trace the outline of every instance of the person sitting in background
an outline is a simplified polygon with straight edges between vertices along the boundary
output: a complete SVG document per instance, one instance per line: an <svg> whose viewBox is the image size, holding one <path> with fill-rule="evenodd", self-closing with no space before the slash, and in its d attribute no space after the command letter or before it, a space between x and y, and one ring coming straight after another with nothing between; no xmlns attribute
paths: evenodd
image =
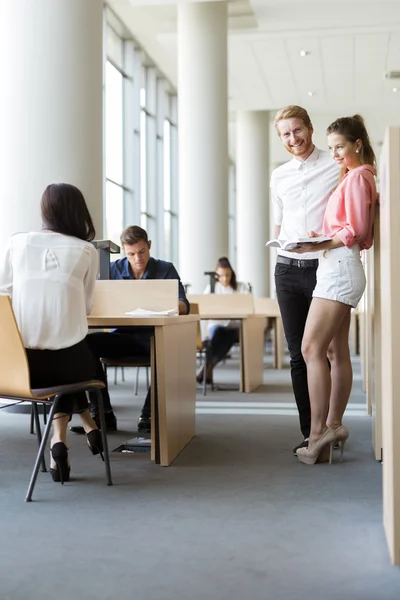
<svg viewBox="0 0 400 600"><path fill-rule="evenodd" d="M189 314L189 304L184 289L177 271L172 263L156 259L150 256L151 243L145 230L138 226L129 226L122 233L120 238L125 257L110 264L110 279L115 280L149 279L153 280L174 279L178 280L179 294L179 314ZM150 358L150 339L154 333L152 328L121 327L109 332L92 333L87 338L87 342L95 356L99 359L103 357L115 359L132 356ZM151 396L149 388L138 422L138 431L145 432L150 432L151 422ZM105 412L107 431L117 431L117 421L111 403L107 386L102 392ZM95 421L99 424L97 401L97 395L90 393L90 410ZM95 376L107 384L107 379L101 366ZM70 427L76 433L83 433L83 429L79 427Z"/></svg>
<svg viewBox="0 0 400 600"><path fill-rule="evenodd" d="M206 374L205 374L207 383L212 383L212 373L214 368L226 355L234 344L239 342L239 321L221 320L208 320L207 325L208 334L205 338L210 340L206 350L207 361ZM248 287L243 282L237 282L235 273L227 257L221 257L218 260L215 270L217 279L214 293L219 294L249 293ZM202 383L204 376L204 367L201 368L196 377L197 382ZM211 293L211 287L209 283L204 291L204 295Z"/></svg>
<svg viewBox="0 0 400 600"><path fill-rule="evenodd" d="M11 296L14 313L26 351L29 367L31 388L36 389L77 383L93 379L96 371L93 357L85 339L88 332L87 317L94 305L94 289L98 268L98 258L96 250L90 242L95 236L94 226L83 196L79 189L69 184L50 184L44 192L41 200L42 230L38 232L19 233L12 236L3 265L0 269L0 293ZM50 442L51 474L54 482L69 481L70 469L66 444L67 425L72 413L78 413L82 421L89 448L94 455L103 452L101 435L88 409L86 394L82 392L71 395L65 395L59 400L53 422L53 435Z"/></svg>

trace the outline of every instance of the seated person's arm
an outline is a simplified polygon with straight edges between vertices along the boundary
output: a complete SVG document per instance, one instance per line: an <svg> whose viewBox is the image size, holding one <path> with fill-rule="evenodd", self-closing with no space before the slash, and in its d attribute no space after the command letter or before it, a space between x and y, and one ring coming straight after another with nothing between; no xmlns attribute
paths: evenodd
<svg viewBox="0 0 400 600"><path fill-rule="evenodd" d="M179 310L179 315L184 315L189 314L190 310L190 305L186 297L183 285L180 278L178 273L172 264L171 267L167 273L164 279L177 279L178 281Z"/></svg>
<svg viewBox="0 0 400 600"><path fill-rule="evenodd" d="M2 263L0 266L0 294L12 296L13 280L13 272L10 257L11 252L9 247L6 252Z"/></svg>

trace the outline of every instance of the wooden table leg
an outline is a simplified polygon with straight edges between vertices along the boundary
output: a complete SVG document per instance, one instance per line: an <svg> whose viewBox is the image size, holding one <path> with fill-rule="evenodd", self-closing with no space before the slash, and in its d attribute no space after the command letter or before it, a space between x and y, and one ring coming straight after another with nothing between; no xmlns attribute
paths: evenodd
<svg viewBox="0 0 400 600"><path fill-rule="evenodd" d="M168 466L191 440L195 433L196 375L196 344L197 322L190 322L184 324L155 327L154 360L152 360L152 410L158 411L158 415L153 413L156 419L155 425L152 429L152 459L164 466Z"/></svg>
<svg viewBox="0 0 400 600"><path fill-rule="evenodd" d="M254 317L242 319L241 334L241 384L240 391L248 393L254 390L263 384L264 356L264 334L266 323L266 317Z"/></svg>

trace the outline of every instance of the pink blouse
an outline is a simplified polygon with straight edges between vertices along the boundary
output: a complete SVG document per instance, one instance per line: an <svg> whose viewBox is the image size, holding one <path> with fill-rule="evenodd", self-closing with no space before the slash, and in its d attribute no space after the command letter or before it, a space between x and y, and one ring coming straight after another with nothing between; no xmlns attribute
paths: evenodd
<svg viewBox="0 0 400 600"><path fill-rule="evenodd" d="M373 242L373 228L377 198L377 193L374 176L376 171L371 165L363 165L347 172L339 185L329 198L325 213L323 225L323 234L332 238L338 236L346 247L350 248L358 242L360 249L367 249L371 247Z"/></svg>

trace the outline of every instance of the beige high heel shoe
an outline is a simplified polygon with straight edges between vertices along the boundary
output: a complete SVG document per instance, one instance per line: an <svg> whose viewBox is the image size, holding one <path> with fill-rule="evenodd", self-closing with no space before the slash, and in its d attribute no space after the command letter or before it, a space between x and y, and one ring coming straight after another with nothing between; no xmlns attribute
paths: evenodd
<svg viewBox="0 0 400 600"><path fill-rule="evenodd" d="M349 432L348 430L345 426L341 425L336 428L333 428L334 434L335 432L336 442L340 443L340 457L339 461L341 462L343 461L343 457L344 449L346 443L349 436Z"/></svg>
<svg viewBox="0 0 400 600"><path fill-rule="evenodd" d="M333 429L328 428L321 437L311 448L299 448L296 453L300 461L306 464L314 464L319 460L321 462L326 462L326 450L329 446L329 463L332 463L333 446L337 438Z"/></svg>

